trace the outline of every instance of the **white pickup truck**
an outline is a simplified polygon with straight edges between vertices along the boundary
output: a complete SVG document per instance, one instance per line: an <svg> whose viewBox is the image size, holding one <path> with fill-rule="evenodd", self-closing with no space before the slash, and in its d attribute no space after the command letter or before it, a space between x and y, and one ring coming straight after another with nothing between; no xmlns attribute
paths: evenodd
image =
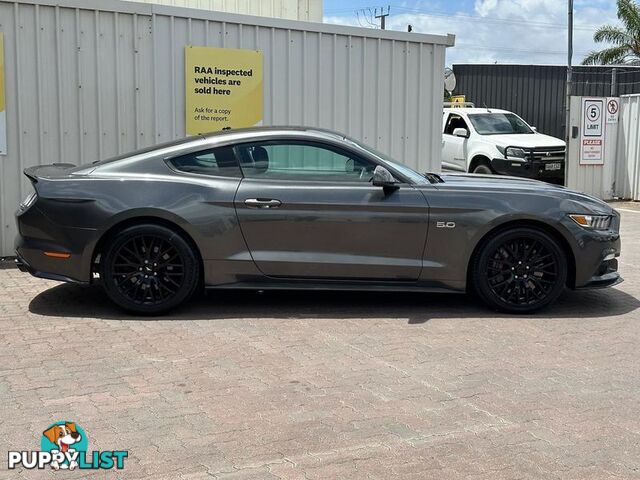
<svg viewBox="0 0 640 480"><path fill-rule="evenodd" d="M516 114L504 110L484 108L445 108L443 116L442 164L443 170L487 174L501 174L538 179L561 184L564 180L565 158L565 141L539 133Z"/></svg>

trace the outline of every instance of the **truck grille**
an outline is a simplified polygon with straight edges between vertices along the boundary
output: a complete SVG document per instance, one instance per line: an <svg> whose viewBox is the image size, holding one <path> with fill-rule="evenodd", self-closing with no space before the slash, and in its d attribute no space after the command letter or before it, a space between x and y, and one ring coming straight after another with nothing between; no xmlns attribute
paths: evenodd
<svg viewBox="0 0 640 480"><path fill-rule="evenodd" d="M545 161L546 162L561 161L565 159L565 147L538 147L533 149L529 150L528 159L533 160Z"/></svg>

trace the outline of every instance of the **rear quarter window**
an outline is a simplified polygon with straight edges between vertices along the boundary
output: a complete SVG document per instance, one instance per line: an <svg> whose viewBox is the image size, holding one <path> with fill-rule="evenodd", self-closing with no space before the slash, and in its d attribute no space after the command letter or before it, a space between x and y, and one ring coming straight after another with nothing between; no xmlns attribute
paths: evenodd
<svg viewBox="0 0 640 480"><path fill-rule="evenodd" d="M172 168L181 172L224 177L235 177L240 178L242 175L233 148L229 147L216 148L217 149L194 152L169 159L167 162Z"/></svg>

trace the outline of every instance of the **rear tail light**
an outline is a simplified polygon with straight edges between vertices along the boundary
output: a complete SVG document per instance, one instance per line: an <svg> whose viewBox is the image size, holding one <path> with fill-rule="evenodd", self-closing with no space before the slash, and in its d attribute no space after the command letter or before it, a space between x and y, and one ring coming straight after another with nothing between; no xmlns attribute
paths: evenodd
<svg viewBox="0 0 640 480"><path fill-rule="evenodd" d="M19 208L20 212L23 212L30 208L35 202L37 198L37 192L33 191L19 204Z"/></svg>

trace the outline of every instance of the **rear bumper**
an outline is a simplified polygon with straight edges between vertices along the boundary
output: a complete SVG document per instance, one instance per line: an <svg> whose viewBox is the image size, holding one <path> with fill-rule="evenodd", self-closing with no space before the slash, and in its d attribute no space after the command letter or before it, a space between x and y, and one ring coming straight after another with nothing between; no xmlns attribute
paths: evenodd
<svg viewBox="0 0 640 480"><path fill-rule="evenodd" d="M560 161L546 162L534 160L534 161L519 162L513 161L503 158L494 158L491 162L493 169L500 174L542 180L560 180L564 179L565 164L564 160ZM560 163L560 168L553 170L547 170L547 165Z"/></svg>
<svg viewBox="0 0 640 480"><path fill-rule="evenodd" d="M83 284L87 284L88 282L81 281L77 279L72 278L62 275L54 273L40 271L33 267L22 257L18 251L16 251L16 256L15 263L18 269L22 272L29 273L35 277L52 280L66 282L76 283Z"/></svg>
<svg viewBox="0 0 640 480"><path fill-rule="evenodd" d="M89 283L91 279L91 257L97 236L97 230L66 227L52 223L37 207L33 206L27 210L19 212L16 217L19 232L15 239L14 248L16 255L16 264L19 269L38 277L60 281L80 283ZM57 254L64 253L66 257L48 255L44 252Z"/></svg>

